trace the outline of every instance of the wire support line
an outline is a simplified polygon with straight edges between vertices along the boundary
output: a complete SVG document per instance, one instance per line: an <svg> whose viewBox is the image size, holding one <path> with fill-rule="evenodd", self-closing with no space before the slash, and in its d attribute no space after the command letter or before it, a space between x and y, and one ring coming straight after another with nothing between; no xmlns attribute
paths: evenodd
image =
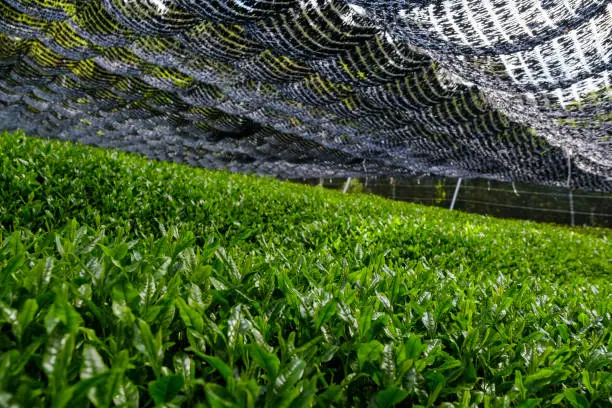
<svg viewBox="0 0 612 408"><path fill-rule="evenodd" d="M567 214L571 212L566 210L561 210L546 208L541 208L525 206L518 206L482 201L474 200L456 199L457 202L473 203L490 205L496 207L500 207L535 210L545 212L563 213ZM429 201L434 202L440 200L440 199L428 197L398 197L396 201L412 202L415 201ZM612 217L612 214L598 213L585 212L579 211L574 211L575 214L584 215L589 215L607 217ZM449 201L448 199L444 199L438 204Z"/></svg>
<svg viewBox="0 0 612 408"><path fill-rule="evenodd" d="M457 202L462 202L478 204L483 204L501 207L522 209L542 211L548 212L563 213L568 214L571 212L567 210L562 210L546 208L542 208L526 206L519 206L504 204L490 202L477 200L459 200L458 198ZM596 213L578 211L574 211L574 214L585 215L589 215L605 217L612 217L612 214Z"/></svg>
<svg viewBox="0 0 612 408"><path fill-rule="evenodd" d="M562 196L566 196L568 191L552 192L540 192L525 190L518 190L519 193L529 195L533 195ZM490 188L474 186L465 185L461 187L467 189L483 190L501 192L510 193L514 194L514 191L510 190L495 188ZM573 197L603 199L612 199L612 195L604 195L600 196L595 194L594 195L580 194L573 194Z"/></svg>
<svg viewBox="0 0 612 408"><path fill-rule="evenodd" d="M505 189L474 186L462 184L461 189L483 190L490 191L508 193L515 195L514 191ZM525 190L518 190L519 193L527 195L535 195L558 196L567 196L567 191L551 192L541 192ZM598 195L595 192L593 195L583 194L573 194L573 198L583 198L606 199L612 200L612 195ZM422 185L408 186L404 186L398 183L396 186L401 189L412 188L426 188L435 189L435 186ZM388 186L388 183L376 183L370 185L375 187L378 186ZM336 185L334 184L329 184L325 187Z"/></svg>

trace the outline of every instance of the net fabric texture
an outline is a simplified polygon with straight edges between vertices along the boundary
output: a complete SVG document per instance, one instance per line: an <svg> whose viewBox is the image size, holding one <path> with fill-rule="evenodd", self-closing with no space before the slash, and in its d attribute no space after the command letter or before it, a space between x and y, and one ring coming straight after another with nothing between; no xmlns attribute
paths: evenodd
<svg viewBox="0 0 612 408"><path fill-rule="evenodd" d="M32 134L139 152L154 158L182 162L197 166L276 175L285 178L354 175L406 175L418 173L524 181L612 192L612 167L610 57L612 50L612 3L602 0L351 0L171 0L0 0L0 129L23 129Z"/></svg>

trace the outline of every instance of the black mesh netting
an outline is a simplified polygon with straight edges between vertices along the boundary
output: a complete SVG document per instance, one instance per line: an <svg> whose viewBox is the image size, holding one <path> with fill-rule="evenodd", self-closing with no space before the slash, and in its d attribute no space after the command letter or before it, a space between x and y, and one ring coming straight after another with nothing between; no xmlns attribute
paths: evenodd
<svg viewBox="0 0 612 408"><path fill-rule="evenodd" d="M0 0L0 129L23 129L32 134L136 151L157 158L211 168L225 168L290 177L427 173L568 185L577 188L612 191L611 90L609 74L612 36L612 3L602 0L398 0L215 0Z"/></svg>

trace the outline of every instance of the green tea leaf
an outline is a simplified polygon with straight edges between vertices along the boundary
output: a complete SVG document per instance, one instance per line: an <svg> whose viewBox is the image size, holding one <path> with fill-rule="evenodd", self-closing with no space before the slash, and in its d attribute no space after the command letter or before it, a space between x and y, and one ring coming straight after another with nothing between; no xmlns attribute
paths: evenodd
<svg viewBox="0 0 612 408"><path fill-rule="evenodd" d="M591 382L590 375L589 371L583 369L581 377L582 379L582 384L586 387L589 392L589 393L594 394L595 392Z"/></svg>
<svg viewBox="0 0 612 408"><path fill-rule="evenodd" d="M270 353L261 346L257 344L253 344L248 347L250 356L252 357L259 366L265 370L268 376L271 381L275 381L280 366L280 362L277 356L271 353Z"/></svg>
<svg viewBox="0 0 612 408"><path fill-rule="evenodd" d="M230 316L227 322L227 332L228 346L233 349L236 344L237 339L240 332L240 329L244 319L242 312L242 305L238 305L234 307L230 313Z"/></svg>
<svg viewBox="0 0 612 408"><path fill-rule="evenodd" d="M166 403L172 402L184 385L184 378L180 375L173 375L169 376L163 376L155 381L150 383L148 388L149 394L155 402L155 406L160 406Z"/></svg>
<svg viewBox="0 0 612 408"><path fill-rule="evenodd" d="M315 325L318 330L335 314L336 308L336 301L330 300L317 312L315 321Z"/></svg>
<svg viewBox="0 0 612 408"><path fill-rule="evenodd" d="M9 277L19 269L24 264L26 260L25 253L20 252L15 255L2 267L0 267L0 288L4 289L8 288L7 282L9 281Z"/></svg>
<svg viewBox="0 0 612 408"><path fill-rule="evenodd" d="M358 350L358 356L359 368L362 370L365 364L369 362L378 365L383 353L384 347L380 342L375 340L367 343L360 344Z"/></svg>
<svg viewBox="0 0 612 408"><path fill-rule="evenodd" d="M395 406L403 401L408 397L409 393L405 390L404 390L394 385L381 391L376 394L376 403L378 408L390 408Z"/></svg>
<svg viewBox="0 0 612 408"><path fill-rule="evenodd" d="M527 395L527 389L524 384L523 382L523 378L521 373L518 369L515 372L515 381L514 383L517 388L519 391L521 399L525 399Z"/></svg>
<svg viewBox="0 0 612 408"><path fill-rule="evenodd" d="M425 347L417 336L411 335L401 349L398 358L399 361L402 362L409 359L412 360L417 359L425 349Z"/></svg>
<svg viewBox="0 0 612 408"><path fill-rule="evenodd" d="M302 377L306 368L307 364L304 360L294 357L288 365L284 366L281 370L274 383L274 392L277 394L282 394L286 390L291 387L295 385Z"/></svg>
<svg viewBox="0 0 612 408"><path fill-rule="evenodd" d="M209 383L205 385L205 393L206 401L211 408L241 408L235 403L233 395L223 387L217 384Z"/></svg>
<svg viewBox="0 0 612 408"><path fill-rule="evenodd" d="M529 391L529 393L534 393L547 385L557 383L562 380L566 378L569 373L567 371L556 368L554 369L547 368L543 368L537 372L526 377L524 381L526 387Z"/></svg>
<svg viewBox="0 0 612 408"><path fill-rule="evenodd" d="M15 320L13 320L13 330L18 339L21 340L25 330L30 324L34 320L36 313L38 309L38 304L35 299L27 299L24 303Z"/></svg>
<svg viewBox="0 0 612 408"><path fill-rule="evenodd" d="M425 312L423 315L422 319L421 319L423 324L430 334L435 332L436 328L436 323L435 321L433 312Z"/></svg>
<svg viewBox="0 0 612 408"><path fill-rule="evenodd" d="M39 291L43 291L47 289L51 281L54 263L54 259L51 257L47 257L45 260L45 264L40 277L39 286Z"/></svg>
<svg viewBox="0 0 612 408"><path fill-rule="evenodd" d="M538 407L541 401L541 399L530 398L522 402L517 406L520 408L534 408Z"/></svg>
<svg viewBox="0 0 612 408"><path fill-rule="evenodd" d="M67 388L68 378L68 370L72 357L75 345L75 340L73 334L66 334L62 336L54 336L49 343L43 356L42 365L43 369L49 380L52 397L62 400L63 396L60 393Z"/></svg>
<svg viewBox="0 0 612 408"><path fill-rule="evenodd" d="M70 403L77 401L81 401L87 393L91 390L104 383L108 379L109 373L104 373L88 379L82 380L70 387L62 388L58 395L53 399L52 408L63 408L68 407Z"/></svg>
<svg viewBox="0 0 612 408"><path fill-rule="evenodd" d="M384 375L384 385L389 386L395 381L396 375L396 369L392 346L390 344L386 344L384 347L382 361L381 365L381 369Z"/></svg>
<svg viewBox="0 0 612 408"><path fill-rule="evenodd" d="M191 397L195 386L196 362L187 355L182 353L173 355L173 365L176 373L182 375L184 379L185 383L185 387L186 393Z"/></svg>
<svg viewBox="0 0 612 408"><path fill-rule="evenodd" d="M56 296L54 302L48 310L47 314L46 314L44 323L48 334L51 334L56 327L61 323L63 329L68 333L75 333L79 327L84 322L80 315L67 301L60 296Z"/></svg>
<svg viewBox="0 0 612 408"><path fill-rule="evenodd" d="M90 379L105 373L108 369L100 355L95 348L87 344L83 349L83 360L80 374L81 378L85 380ZM109 405L112 396L107 388L100 385L96 386L93 386L88 390L87 395L90 401L97 407L103 407Z"/></svg>
<svg viewBox="0 0 612 408"><path fill-rule="evenodd" d="M308 408L312 407L314 402L316 390L316 378L311 379L313 380L307 381L302 381L299 396L292 401L290 407L293 408Z"/></svg>
<svg viewBox="0 0 612 408"><path fill-rule="evenodd" d="M439 395L446 385L446 381L445 377L441 374L435 371L426 374L425 377L428 381L428 387L430 391L428 400L427 401L427 405L430 406L437 400Z"/></svg>
<svg viewBox="0 0 612 408"><path fill-rule="evenodd" d="M190 307L181 297L175 299L175 303L179 310L179 313L186 327L192 328L201 333L204 329L204 321L201 315Z"/></svg>
<svg viewBox="0 0 612 408"><path fill-rule="evenodd" d="M210 356L203 356L202 358L217 370L221 375L223 379L227 382L231 379L232 375L232 369L224 362L220 359L216 357Z"/></svg>
<svg viewBox="0 0 612 408"><path fill-rule="evenodd" d="M119 386L117 391L113 398L113 402L117 407L126 408L139 408L139 392L137 387L129 380L124 378Z"/></svg>
<svg viewBox="0 0 612 408"><path fill-rule="evenodd" d="M570 403L574 408L587 408L591 406L585 396L576 392L575 390L565 389L563 393L565 397Z"/></svg>
<svg viewBox="0 0 612 408"><path fill-rule="evenodd" d="M161 368L163 364L164 351L161 336L161 332L158 332L157 336L153 336L153 335L148 324L140 319L134 327L134 334L133 341L134 347L144 355L153 369L157 378L161 375Z"/></svg>

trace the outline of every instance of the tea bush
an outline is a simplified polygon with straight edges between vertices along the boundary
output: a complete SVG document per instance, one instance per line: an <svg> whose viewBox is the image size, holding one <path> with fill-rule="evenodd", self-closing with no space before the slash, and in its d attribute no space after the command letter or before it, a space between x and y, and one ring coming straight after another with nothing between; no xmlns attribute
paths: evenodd
<svg viewBox="0 0 612 408"><path fill-rule="evenodd" d="M126 153L30 138L18 133L0 135L0 406L15 407L199 406L203 407L418 406L464 407L609 406L612 402L612 345L611 302L612 251L607 230L571 228L492 218L390 201L375 196L349 195L253 176L231 174L151 161Z"/></svg>

